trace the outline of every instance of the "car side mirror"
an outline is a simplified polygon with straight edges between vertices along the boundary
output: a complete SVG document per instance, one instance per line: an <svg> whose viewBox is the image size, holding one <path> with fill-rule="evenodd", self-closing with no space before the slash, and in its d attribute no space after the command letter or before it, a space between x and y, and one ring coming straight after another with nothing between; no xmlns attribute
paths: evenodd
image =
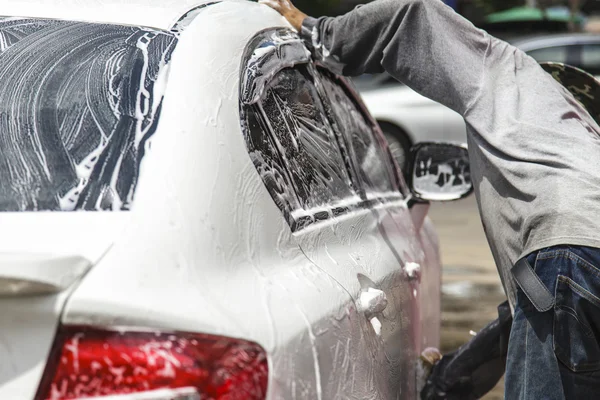
<svg viewBox="0 0 600 400"><path fill-rule="evenodd" d="M474 189L471 179L469 159L466 146L442 143L431 143L425 142L417 145L411 149L411 161L408 166L409 176L409 185L413 194L416 199L427 201L451 201L461 199L471 194Z"/></svg>

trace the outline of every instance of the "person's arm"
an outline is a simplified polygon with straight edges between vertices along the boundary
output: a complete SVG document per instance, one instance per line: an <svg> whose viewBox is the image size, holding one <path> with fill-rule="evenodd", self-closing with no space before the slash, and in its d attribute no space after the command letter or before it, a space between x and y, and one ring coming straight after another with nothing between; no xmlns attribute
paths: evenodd
<svg viewBox="0 0 600 400"><path fill-rule="evenodd" d="M423 95L441 103L464 115L479 96L483 81L486 57L492 42L490 36L475 27L440 0L377 0L336 18L326 17L315 19L307 16L299 11L287 0L259 0L282 13L307 41L312 44L318 57L337 72L349 76L387 71L391 75Z"/></svg>
<svg viewBox="0 0 600 400"><path fill-rule="evenodd" d="M303 22L308 16L299 10L292 4L290 0L258 0L259 3L266 5L274 9L284 16L293 27L299 32L301 31Z"/></svg>

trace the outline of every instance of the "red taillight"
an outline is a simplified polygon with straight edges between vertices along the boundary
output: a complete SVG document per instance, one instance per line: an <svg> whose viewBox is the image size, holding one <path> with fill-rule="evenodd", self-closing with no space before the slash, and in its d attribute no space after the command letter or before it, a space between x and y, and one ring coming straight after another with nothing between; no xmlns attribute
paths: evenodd
<svg viewBox="0 0 600 400"><path fill-rule="evenodd" d="M139 393L172 389L167 399L177 397L176 393L187 393L186 398L194 398L188 394L196 391L199 399L230 400L262 400L266 398L268 367L266 353L258 344L241 340L201 334L127 331L128 330L113 331L82 327L62 327L59 331L52 353L36 398L38 400L62 400Z"/></svg>

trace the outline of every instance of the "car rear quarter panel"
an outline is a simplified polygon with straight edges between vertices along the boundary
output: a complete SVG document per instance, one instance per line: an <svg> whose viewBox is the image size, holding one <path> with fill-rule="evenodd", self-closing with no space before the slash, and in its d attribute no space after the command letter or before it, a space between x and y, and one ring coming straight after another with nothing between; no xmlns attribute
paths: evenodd
<svg viewBox="0 0 600 400"><path fill-rule="evenodd" d="M187 28L173 54L161 119L143 163L130 225L103 260L90 272L67 303L63 323L129 328L138 326L165 331L189 331L236 337L254 341L264 347L269 356L269 399L330 399L340 395L358 399L384 399L396 397L385 378L386 360L378 351L377 338L366 330L366 321L345 288L321 267L307 259L270 196L249 157L240 128L238 95L241 57L248 41L261 29L287 25L274 10L252 3L226 2L209 7Z"/></svg>

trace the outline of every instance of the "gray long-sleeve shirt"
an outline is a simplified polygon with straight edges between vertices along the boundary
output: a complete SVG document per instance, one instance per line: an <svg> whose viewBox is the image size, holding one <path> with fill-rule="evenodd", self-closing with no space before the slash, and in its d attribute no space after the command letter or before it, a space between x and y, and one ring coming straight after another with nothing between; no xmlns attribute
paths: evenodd
<svg viewBox="0 0 600 400"><path fill-rule="evenodd" d="M518 259L536 250L560 244L582 245L600 248L600 128L578 102L531 58L516 48L478 29L439 0L377 0L336 18L305 19L301 33L325 63L342 74L353 75L386 71L419 93L453 109L462 115L466 123L472 175L483 225L511 305L515 304L516 287L510 269Z"/></svg>

